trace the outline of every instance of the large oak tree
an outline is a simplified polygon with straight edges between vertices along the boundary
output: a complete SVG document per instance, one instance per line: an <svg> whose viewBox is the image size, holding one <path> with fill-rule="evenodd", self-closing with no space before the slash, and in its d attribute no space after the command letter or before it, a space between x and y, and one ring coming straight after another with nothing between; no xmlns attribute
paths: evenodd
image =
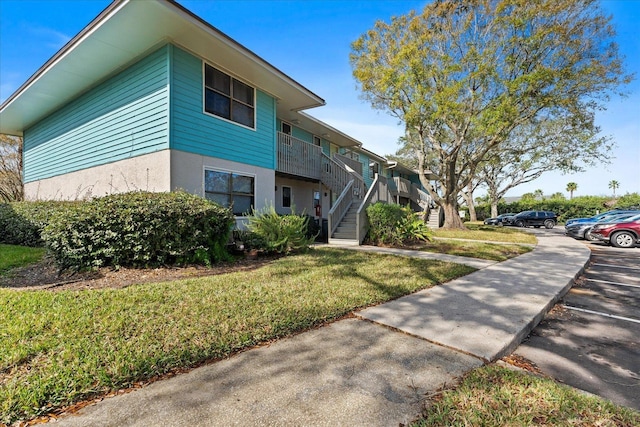
<svg viewBox="0 0 640 427"><path fill-rule="evenodd" d="M477 172L478 179L487 187L492 218L498 215L498 202L509 190L519 185L533 181L546 172L554 170L566 173L584 171L585 167L609 162L611 149L610 138L603 136L596 136L600 129L592 127L585 128L586 121L576 126L563 118L555 121L534 121L514 129L502 144L499 151L489 155L480 165Z"/></svg>
<svg viewBox="0 0 640 427"><path fill-rule="evenodd" d="M445 227L464 227L457 211L457 196L477 174L479 165L506 148L512 131L535 121L566 121L576 128L593 129L594 112L605 104L620 86L631 79L625 74L617 46L613 41L615 31L595 0L440 0L428 4L421 13L412 12L406 15L392 18L389 23L378 21L375 26L352 44L351 65L364 99L400 120L407 128L405 140L417 159L421 182L445 213ZM424 173L426 162L435 158L437 163L431 169L438 177L438 192Z"/></svg>

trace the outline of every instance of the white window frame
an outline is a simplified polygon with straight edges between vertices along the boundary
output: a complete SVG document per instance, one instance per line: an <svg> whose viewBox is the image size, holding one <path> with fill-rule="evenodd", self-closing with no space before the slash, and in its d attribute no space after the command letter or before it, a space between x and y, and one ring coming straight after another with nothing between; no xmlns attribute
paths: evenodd
<svg viewBox="0 0 640 427"><path fill-rule="evenodd" d="M202 60L202 110L205 115L219 119L227 122L253 131L257 131L257 90L254 86L226 71ZM249 87L253 90L253 115L253 127L247 125L210 112L206 110L206 92L207 88L206 81L206 67L208 66L230 77L230 82L231 86L229 95L231 103L230 107L232 112L232 104L235 99L233 96L233 79ZM235 101L245 105L250 105L238 100ZM211 90L216 90L212 88L208 88Z"/></svg>
<svg viewBox="0 0 640 427"><path fill-rule="evenodd" d="M314 135L313 134L312 140L313 138L313 144L320 147L322 146L322 138L318 136Z"/></svg>
<svg viewBox="0 0 640 427"><path fill-rule="evenodd" d="M293 127L290 123L283 121L281 121L280 130L282 133L287 135L292 136L293 131ZM289 127L289 133L288 133L284 131L284 127L285 125Z"/></svg>
<svg viewBox="0 0 640 427"><path fill-rule="evenodd" d="M208 166L204 165L202 172L202 184L203 198L207 199L206 182L206 178L205 176L207 171L225 173L238 175L246 177L249 177L253 179L253 195L252 193L253 200L251 204L252 209L256 208L255 207L256 193L256 184L257 178L256 174L249 173L242 171L233 170L225 169L213 166ZM242 218L246 216L243 214L237 214L233 213L236 218ZM232 196L234 193L230 191L229 195ZM225 193L217 192L220 194L227 194Z"/></svg>

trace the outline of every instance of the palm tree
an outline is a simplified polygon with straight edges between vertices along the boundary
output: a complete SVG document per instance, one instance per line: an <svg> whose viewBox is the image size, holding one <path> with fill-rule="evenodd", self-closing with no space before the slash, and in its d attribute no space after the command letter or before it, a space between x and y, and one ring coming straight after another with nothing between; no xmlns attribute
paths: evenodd
<svg viewBox="0 0 640 427"><path fill-rule="evenodd" d="M571 200L573 196L573 192L576 191L578 186L577 183L573 182L570 182L567 184L566 191L570 192L570 198Z"/></svg>
<svg viewBox="0 0 640 427"><path fill-rule="evenodd" d="M618 189L620 187L620 183L616 180L611 180L608 185L609 188L613 190L613 196L615 199L616 195L616 189Z"/></svg>

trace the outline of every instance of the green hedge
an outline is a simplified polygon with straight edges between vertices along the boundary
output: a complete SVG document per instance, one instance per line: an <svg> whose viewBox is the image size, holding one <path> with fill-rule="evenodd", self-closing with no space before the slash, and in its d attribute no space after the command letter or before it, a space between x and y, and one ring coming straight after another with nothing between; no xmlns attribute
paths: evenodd
<svg viewBox="0 0 640 427"><path fill-rule="evenodd" d="M41 236L42 231L56 213L77 205L83 202L43 201L37 202L20 202L4 203L0 204L0 243L10 244L35 247L44 245Z"/></svg>
<svg viewBox="0 0 640 427"><path fill-rule="evenodd" d="M557 214L560 222L564 222L568 219L582 217L588 217L616 208L624 209L629 208L636 208L640 209L640 194L636 193L632 193L619 197L613 204L610 197L589 196L577 197L570 200L555 199L535 200L522 200L517 202L507 203L498 203L498 214L510 212L518 213L527 210L536 210L551 211ZM491 216L491 210L490 205L480 205L476 207L477 219L482 220Z"/></svg>
<svg viewBox="0 0 640 427"><path fill-rule="evenodd" d="M225 248L234 219L230 210L197 196L182 192L166 193L134 192L112 195L77 204L53 216L41 235L60 268L81 268L111 265L141 267L193 263L210 263L228 257Z"/></svg>
<svg viewBox="0 0 640 427"><path fill-rule="evenodd" d="M430 238L430 232L428 226L420 216L409 208L394 204L389 204L378 202L367 207L366 211L369 223L368 239L374 245L385 244L401 245L412 240L419 240L428 241Z"/></svg>

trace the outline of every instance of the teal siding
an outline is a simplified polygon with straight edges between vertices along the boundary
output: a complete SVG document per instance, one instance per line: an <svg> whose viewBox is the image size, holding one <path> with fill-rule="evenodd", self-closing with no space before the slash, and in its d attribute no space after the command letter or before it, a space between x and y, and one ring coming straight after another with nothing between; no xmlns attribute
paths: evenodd
<svg viewBox="0 0 640 427"><path fill-rule="evenodd" d="M373 178L370 176L369 167L369 163L373 160L370 160L368 156L362 153L359 153L359 160L362 165L363 175L364 181L367 188L370 188L373 182Z"/></svg>
<svg viewBox="0 0 640 427"><path fill-rule="evenodd" d="M362 166L362 170L363 174L364 182L367 188L370 188L373 182L373 178L369 175L369 165L370 161L371 161L367 155L361 152L356 152L358 155L358 159ZM350 150L347 148L341 148L340 151L341 154L345 154Z"/></svg>
<svg viewBox="0 0 640 427"><path fill-rule="evenodd" d="M288 122L292 128L292 136L298 139L309 143L313 143L313 134ZM277 122L277 130L281 132L282 126L282 120L278 119Z"/></svg>
<svg viewBox="0 0 640 427"><path fill-rule="evenodd" d="M296 138L309 143L313 143L313 134L310 133L305 130L302 129L294 126L292 130L292 136Z"/></svg>
<svg viewBox="0 0 640 427"><path fill-rule="evenodd" d="M275 103L273 98L258 90L256 96L256 130L250 129L205 113L203 109L203 65L202 60L172 45L172 51L171 138L171 148L183 151L272 169L276 168L275 145L276 138Z"/></svg>
<svg viewBox="0 0 640 427"><path fill-rule="evenodd" d="M29 182L120 160L169 148L168 49L167 45L85 93L24 132L24 180Z"/></svg>
<svg viewBox="0 0 640 427"><path fill-rule="evenodd" d="M322 139L322 145L321 143L322 151L325 155L330 156L330 143L324 139Z"/></svg>

